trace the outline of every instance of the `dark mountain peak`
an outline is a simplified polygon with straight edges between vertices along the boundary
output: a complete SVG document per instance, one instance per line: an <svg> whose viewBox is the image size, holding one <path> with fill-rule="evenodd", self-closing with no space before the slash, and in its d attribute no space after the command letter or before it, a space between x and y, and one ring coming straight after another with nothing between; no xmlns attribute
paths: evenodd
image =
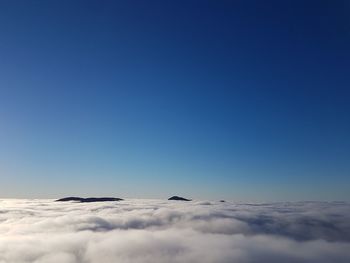
<svg viewBox="0 0 350 263"><path fill-rule="evenodd" d="M65 197L67 198L62 198L55 201L57 202L61 202L74 201L83 203L94 202L101 202L116 201L120 201L124 200L120 198L106 197L102 197L98 198L92 197L87 198L75 197Z"/></svg>
<svg viewBox="0 0 350 263"><path fill-rule="evenodd" d="M173 196L168 199L169 200L184 201L193 201L191 199L187 199L182 197L177 196Z"/></svg>
<svg viewBox="0 0 350 263"><path fill-rule="evenodd" d="M73 201L81 201L85 198L75 197L66 197L64 198L63 198L56 200L56 202L60 202Z"/></svg>

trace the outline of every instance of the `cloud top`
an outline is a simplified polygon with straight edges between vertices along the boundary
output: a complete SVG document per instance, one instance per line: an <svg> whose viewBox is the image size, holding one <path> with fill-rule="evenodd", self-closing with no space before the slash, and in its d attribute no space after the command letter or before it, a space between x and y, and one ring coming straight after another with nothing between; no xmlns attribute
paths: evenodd
<svg viewBox="0 0 350 263"><path fill-rule="evenodd" d="M157 200L144 200L140 199L111 203L75 203L70 202L58 203L51 200L0 200L0 263L113 263L117 262L134 263L158 263L162 262L173 263L193 263L197 262L212 263L228 263L241 262L245 263L266 262L339 262L350 262L350 207L349 203L335 202L330 203L322 202L276 203L266 204L241 204L226 202L176 202Z"/></svg>

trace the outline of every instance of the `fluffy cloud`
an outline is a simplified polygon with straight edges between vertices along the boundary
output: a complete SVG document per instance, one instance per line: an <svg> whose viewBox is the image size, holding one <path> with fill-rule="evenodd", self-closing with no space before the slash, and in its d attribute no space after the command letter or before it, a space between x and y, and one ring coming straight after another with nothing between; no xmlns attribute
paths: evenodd
<svg viewBox="0 0 350 263"><path fill-rule="evenodd" d="M209 202L184 202L153 200L128 200L120 202L92 203L61 203L50 200L0 200L0 263L113 263L117 262L130 263L158 263L162 262L173 263L193 263L197 262L210 263L301 262L334 262L341 263L350 262L350 205L346 203L332 203L310 202L262 204L244 204Z"/></svg>

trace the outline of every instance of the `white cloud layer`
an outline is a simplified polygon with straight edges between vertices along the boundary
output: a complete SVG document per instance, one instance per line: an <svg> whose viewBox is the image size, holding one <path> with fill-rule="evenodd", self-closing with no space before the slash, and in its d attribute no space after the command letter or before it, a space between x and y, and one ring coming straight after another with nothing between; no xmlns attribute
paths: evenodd
<svg viewBox="0 0 350 263"><path fill-rule="evenodd" d="M350 262L350 207L348 203L334 202L330 203L310 202L264 204L242 204L211 202L184 202L153 200L128 200L119 202L87 203L53 202L53 200L0 200L0 263L152 263L256 263L260 262L275 263L308 262L327 263L331 262L344 263Z"/></svg>

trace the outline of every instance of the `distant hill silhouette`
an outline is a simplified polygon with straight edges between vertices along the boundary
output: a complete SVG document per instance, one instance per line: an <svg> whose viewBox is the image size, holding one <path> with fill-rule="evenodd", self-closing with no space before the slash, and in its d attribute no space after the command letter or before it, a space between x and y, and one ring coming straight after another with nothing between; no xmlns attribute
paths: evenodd
<svg viewBox="0 0 350 263"><path fill-rule="evenodd" d="M88 198L74 197L64 197L66 198L62 198L55 201L58 202L60 202L75 201L83 203L96 202L103 202L116 201L120 201L124 200L120 198L106 197L102 197L98 198L92 197Z"/></svg>
<svg viewBox="0 0 350 263"><path fill-rule="evenodd" d="M191 199L187 199L182 197L177 196L173 196L168 199L169 200L184 201L193 201Z"/></svg>

